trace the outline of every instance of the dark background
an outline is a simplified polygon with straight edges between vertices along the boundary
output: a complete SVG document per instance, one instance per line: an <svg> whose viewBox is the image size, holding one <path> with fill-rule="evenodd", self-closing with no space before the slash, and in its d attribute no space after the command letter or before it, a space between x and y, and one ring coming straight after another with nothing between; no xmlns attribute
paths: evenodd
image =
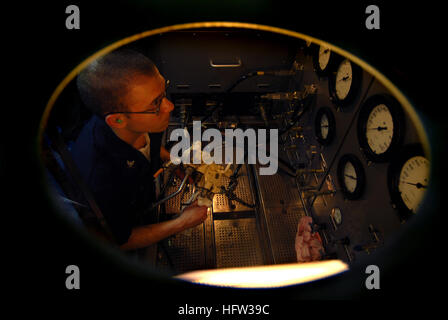
<svg viewBox="0 0 448 320"><path fill-rule="evenodd" d="M444 89L437 88L439 81L436 76L446 77L441 68L445 54L439 43L443 35L437 14L442 9L430 3L378 1L349 3L310 1L183 1L166 0L162 1L61 1L52 5L37 3L4 11L14 17L9 25L5 49L15 60L5 59L4 63L13 68L13 76L8 78L11 90L5 94L14 98L4 106L6 112L1 137L0 166L6 188L5 207L10 207L5 215L16 219L4 229L13 234L9 237L15 245L7 245L13 254L10 265L13 270L14 288L19 294L31 292L31 300L54 298L70 304L84 297L96 302L99 297L131 298L138 309L143 298L148 312L163 309L168 318L174 317L178 305L189 303L200 305L215 303L271 303L273 313L298 313L293 303L297 299L382 299L394 303L398 299L412 300L435 295L432 289L443 285L444 271L439 266L442 262L440 195L442 186L438 173L445 155L445 129L442 122L443 109L447 99L435 99ZM98 251L83 239L78 237L55 215L46 197L36 145L39 122L45 106L55 88L74 67L96 51L120 39L140 32L170 25L197 21L231 21L263 24L300 32L330 42L360 57L383 73L407 96L422 118L431 140L433 173L429 198L418 222L410 225L399 241L384 249L381 256L373 256L371 262L381 268L381 289L370 291L364 288L365 266L360 266L341 276L298 287L270 290L230 290L206 288L174 283L155 275L151 278L115 263L111 257ZM81 289L69 291L65 287L65 267L71 264L78 265L81 271ZM80 8L81 30L66 30L65 25L65 7L74 3ZM365 26L365 9L371 3L380 7L381 30L367 30Z"/></svg>

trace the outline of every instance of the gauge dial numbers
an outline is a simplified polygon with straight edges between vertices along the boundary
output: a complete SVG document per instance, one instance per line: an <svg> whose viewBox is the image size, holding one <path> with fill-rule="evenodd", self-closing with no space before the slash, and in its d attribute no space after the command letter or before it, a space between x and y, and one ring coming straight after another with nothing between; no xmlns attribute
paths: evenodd
<svg viewBox="0 0 448 320"><path fill-rule="evenodd" d="M360 88L361 84L362 76L362 72L361 68L350 61L344 58L339 64L334 75L329 78L329 88L331 99L337 106L345 106L352 102L356 96Z"/></svg>
<svg viewBox="0 0 448 320"><path fill-rule="evenodd" d="M361 108L360 115L358 119L358 129L357 127L358 140L361 148L368 159L375 162L384 162L390 160L402 143L405 129L405 122L402 109L398 102L390 95L383 94L379 95L375 95L367 99Z"/></svg>
<svg viewBox="0 0 448 320"><path fill-rule="evenodd" d="M425 158L421 156L415 156L405 162L400 173L400 179L398 188L404 203L413 213L416 213L419 205L425 193L427 187L429 174L429 161Z"/></svg>
<svg viewBox="0 0 448 320"><path fill-rule="evenodd" d="M328 145L332 142L335 135L336 129L336 124L334 116L330 108L326 107L322 107L317 111L314 125L316 138L320 144L324 145Z"/></svg>
<svg viewBox="0 0 448 320"><path fill-rule="evenodd" d="M342 192L346 198L350 200L354 200L359 199L362 195L365 189L366 179L364 170L363 166L361 162L355 155L351 154L344 154L340 159L338 164L337 173L338 178L340 187Z"/></svg>
<svg viewBox="0 0 448 320"><path fill-rule="evenodd" d="M390 165L388 171L388 180L389 190L392 202L397 210L402 221L406 220L417 212L425 194L428 186L429 180L430 164L427 158L425 157L421 146L417 144L405 146L397 157Z"/></svg>

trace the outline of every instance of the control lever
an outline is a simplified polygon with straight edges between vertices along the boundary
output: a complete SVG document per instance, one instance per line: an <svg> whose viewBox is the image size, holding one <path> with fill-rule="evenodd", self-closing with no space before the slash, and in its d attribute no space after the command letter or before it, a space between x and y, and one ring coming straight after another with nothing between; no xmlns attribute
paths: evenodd
<svg viewBox="0 0 448 320"><path fill-rule="evenodd" d="M229 177L230 181L228 186L227 189L222 186L221 187L221 194L223 194L228 198L230 202L235 201L236 201L250 208L253 208L257 205L253 204L249 204L242 200L242 199L238 198L234 192L238 184L238 174L242 166L242 164L238 164L237 168L234 170L233 174ZM234 205L232 203L230 204L231 208L234 208Z"/></svg>
<svg viewBox="0 0 448 320"><path fill-rule="evenodd" d="M330 242L334 245L339 244L343 246L348 258L350 262L353 260L353 257L349 250L350 240L348 237L345 237L340 239L334 240L333 240Z"/></svg>
<svg viewBox="0 0 448 320"><path fill-rule="evenodd" d="M201 192L199 189L198 191L195 185L193 185L193 192L191 196L186 203L181 203L180 206L180 211L182 212L184 208L192 204L200 194Z"/></svg>
<svg viewBox="0 0 448 320"><path fill-rule="evenodd" d="M225 188L221 186L221 188L222 194L226 195L227 198L232 201L236 201L250 208L255 208L256 205L254 204L249 204L244 201L236 196L234 192L230 190L226 190Z"/></svg>
<svg viewBox="0 0 448 320"><path fill-rule="evenodd" d="M381 242L380 241L378 234L379 233L378 229L377 231L372 224L369 224L369 228L368 226L369 231L373 237L373 240L377 243Z"/></svg>
<svg viewBox="0 0 448 320"><path fill-rule="evenodd" d="M308 193L308 198L321 196L324 195L331 195L336 193L336 191L332 190L327 190L318 192L313 192L309 194Z"/></svg>
<svg viewBox="0 0 448 320"><path fill-rule="evenodd" d="M379 245L375 243L372 243L368 244L360 245L356 245L352 248L356 251L363 251L367 253L368 254L373 251L379 247Z"/></svg>
<svg viewBox="0 0 448 320"><path fill-rule="evenodd" d="M373 242L369 243L356 245L353 249L357 251L363 251L367 253L368 254L378 248L380 245L379 231L375 229L373 225L371 223L368 228L369 231L372 236L373 240Z"/></svg>
<svg viewBox="0 0 448 320"><path fill-rule="evenodd" d="M184 190L187 181L189 177L193 174L194 170L193 168L189 167L187 167L185 171L185 175L178 190L164 198L158 201L151 206L149 210L151 211L159 205L165 202L174 197Z"/></svg>
<svg viewBox="0 0 448 320"><path fill-rule="evenodd" d="M297 175L304 174L322 173L326 172L325 171L325 170L321 168L319 169L297 169L296 172Z"/></svg>

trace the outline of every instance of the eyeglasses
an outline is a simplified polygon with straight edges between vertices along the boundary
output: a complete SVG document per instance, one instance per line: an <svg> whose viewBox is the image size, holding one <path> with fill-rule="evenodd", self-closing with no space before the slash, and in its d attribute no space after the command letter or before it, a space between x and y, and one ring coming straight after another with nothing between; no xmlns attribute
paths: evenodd
<svg viewBox="0 0 448 320"><path fill-rule="evenodd" d="M153 101L151 105L155 107L150 110L137 112L125 111L109 112L103 115L105 117L111 114L116 114L120 113L127 114L154 114L159 115L160 109L161 109L161 105L163 101L167 96L166 90L169 88L170 84L170 80L166 80L165 87L165 91Z"/></svg>

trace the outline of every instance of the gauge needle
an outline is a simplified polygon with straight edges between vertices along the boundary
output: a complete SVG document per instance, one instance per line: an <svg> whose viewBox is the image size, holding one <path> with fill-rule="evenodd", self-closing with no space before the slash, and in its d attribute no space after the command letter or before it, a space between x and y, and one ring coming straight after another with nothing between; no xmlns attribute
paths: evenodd
<svg viewBox="0 0 448 320"><path fill-rule="evenodd" d="M376 128L367 128L367 130L379 130L377 131L387 130L387 127L383 127L379 126Z"/></svg>
<svg viewBox="0 0 448 320"><path fill-rule="evenodd" d="M423 188L427 188L427 186L425 185L420 184L422 183L412 183L404 181L403 182L407 184L416 186L418 189Z"/></svg>
<svg viewBox="0 0 448 320"><path fill-rule="evenodd" d="M351 76L345 76L347 77L342 77L344 78L337 80L340 81L346 81L351 78L349 77Z"/></svg>
<svg viewBox="0 0 448 320"><path fill-rule="evenodd" d="M345 176L346 176L354 180L357 180L357 178L350 175L345 174Z"/></svg>

